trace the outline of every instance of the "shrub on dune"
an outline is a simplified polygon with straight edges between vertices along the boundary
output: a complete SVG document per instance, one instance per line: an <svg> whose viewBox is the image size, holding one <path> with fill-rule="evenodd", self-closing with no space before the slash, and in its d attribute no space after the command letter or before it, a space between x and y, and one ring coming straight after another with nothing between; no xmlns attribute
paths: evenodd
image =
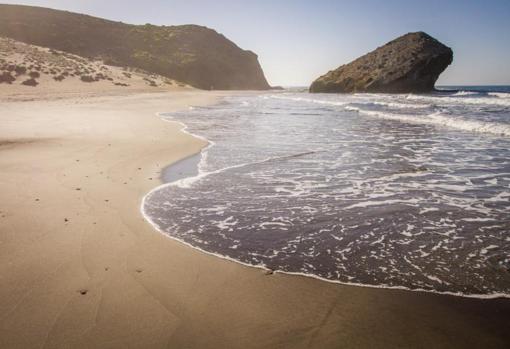
<svg viewBox="0 0 510 349"><path fill-rule="evenodd" d="M94 77L88 75L84 75L80 77L81 81L84 82L88 82L88 83L96 81L94 78Z"/></svg>
<svg viewBox="0 0 510 349"><path fill-rule="evenodd" d="M11 75L11 73L6 71L1 74L0 75L0 83L4 83L11 84L17 79L15 77Z"/></svg>
<svg viewBox="0 0 510 349"><path fill-rule="evenodd" d="M30 86L34 87L38 85L39 83L33 78L26 80L21 83L26 86Z"/></svg>

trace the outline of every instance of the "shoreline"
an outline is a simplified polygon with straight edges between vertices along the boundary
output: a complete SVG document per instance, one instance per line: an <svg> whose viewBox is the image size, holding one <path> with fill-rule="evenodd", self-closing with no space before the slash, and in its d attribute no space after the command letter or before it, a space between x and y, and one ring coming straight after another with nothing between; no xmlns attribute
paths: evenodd
<svg viewBox="0 0 510 349"><path fill-rule="evenodd" d="M164 236L183 244L188 247L209 255L245 266L264 270L265 272L278 273L315 279L320 281L347 286L372 288L373 289L379 289L400 290L409 292L428 293L440 295L489 300L494 299L510 299L510 294L501 293L483 294L468 294L460 292L441 291L421 289L414 289L403 286L375 285L368 284L344 282L337 280L332 280L313 274L285 271L277 269L273 270L262 264L258 265L246 263L231 257L214 252L204 250L176 237L170 235L159 228L144 211L144 204L146 199L151 193L168 186L177 185L180 181L184 181L197 177L207 176L207 173L201 173L199 168L200 162L204 159L206 151L215 145L215 143L203 136L188 131L188 127L183 121L177 120L170 120L164 119L161 115L162 113L156 113L163 121L176 123L182 126L181 131L199 140L209 142L205 146L196 153L172 163L168 164L161 172L160 179L163 183L148 192L143 198L140 207L141 213L146 221L158 232ZM164 180L164 177L170 178L170 171L175 170L177 171L182 168L181 165L185 167L184 171L172 175L171 180ZM190 166L194 166L195 170L188 169Z"/></svg>
<svg viewBox="0 0 510 349"><path fill-rule="evenodd" d="M198 167L200 160L201 156L201 152L199 152L177 161L173 164L169 164L164 168L162 169L160 178L159 179L162 184L172 183L173 182L182 179L195 176L198 174Z"/></svg>
<svg viewBox="0 0 510 349"><path fill-rule="evenodd" d="M206 144L180 131L178 124L166 123L153 115L159 110L173 111L192 105L213 103L222 93L192 91L55 100L0 103L0 139L9 140L9 145L0 149L0 191L2 198L0 210L0 347L41 347L240 348L298 348L421 347L460 348L477 346L481 347L506 348L510 342L507 326L510 309L509 299L476 299L406 291L348 286L280 273L268 275L259 269L250 268L196 251L154 230L140 214L140 201L155 185L164 164L173 163L200 151Z"/></svg>

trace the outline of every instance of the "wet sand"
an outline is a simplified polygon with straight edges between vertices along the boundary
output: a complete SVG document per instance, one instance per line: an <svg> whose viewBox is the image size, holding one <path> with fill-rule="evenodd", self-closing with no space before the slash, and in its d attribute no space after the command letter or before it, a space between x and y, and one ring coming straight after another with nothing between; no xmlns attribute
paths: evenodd
<svg viewBox="0 0 510 349"><path fill-rule="evenodd" d="M201 158L201 154L197 153L180 160L164 168L161 173L160 180L164 183L171 183L181 179L195 176L199 174L198 168Z"/></svg>
<svg viewBox="0 0 510 349"><path fill-rule="evenodd" d="M141 217L140 206L143 195L159 184L162 168L198 152L206 143L179 131L182 125L161 121L154 113L182 109L190 105L213 103L218 94L202 92L174 92L27 101L1 101L0 106L0 282L0 347L5 348L319 348L507 348L510 344L510 299L482 300L415 292L344 286L292 275L272 274L204 254L159 234Z"/></svg>

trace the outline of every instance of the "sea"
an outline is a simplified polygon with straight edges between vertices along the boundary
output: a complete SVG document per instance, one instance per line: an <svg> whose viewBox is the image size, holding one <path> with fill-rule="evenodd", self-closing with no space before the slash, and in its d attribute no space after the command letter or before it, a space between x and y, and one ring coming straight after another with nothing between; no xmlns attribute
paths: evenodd
<svg viewBox="0 0 510 349"><path fill-rule="evenodd" d="M167 168L162 177L166 182L146 195L142 203L142 211L147 220L160 232L204 252L241 263L274 271L313 277L326 281L372 287L405 289L483 298L510 297L510 86L442 86L430 94L310 94L304 89L238 94L223 98L216 106L192 107L184 112L159 114L164 120L181 123L183 131L208 141L208 145L198 154Z"/></svg>

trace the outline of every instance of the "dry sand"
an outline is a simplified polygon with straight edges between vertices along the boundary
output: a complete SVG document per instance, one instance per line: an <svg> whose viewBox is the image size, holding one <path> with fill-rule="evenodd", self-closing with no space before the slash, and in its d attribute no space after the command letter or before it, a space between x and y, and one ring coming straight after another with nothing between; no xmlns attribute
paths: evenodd
<svg viewBox="0 0 510 349"><path fill-rule="evenodd" d="M203 92L176 92L73 98L24 102L2 100L0 107L0 348L432 348L502 348L510 346L510 300L481 300L414 292L336 285L308 278L280 274L266 275L262 270L247 267L198 252L156 232L142 217L139 208L143 195L157 185L160 170L168 164L198 151L204 145L202 141L180 132L177 124L164 122L154 115L159 111L171 111L193 105L215 102L217 95Z"/></svg>

